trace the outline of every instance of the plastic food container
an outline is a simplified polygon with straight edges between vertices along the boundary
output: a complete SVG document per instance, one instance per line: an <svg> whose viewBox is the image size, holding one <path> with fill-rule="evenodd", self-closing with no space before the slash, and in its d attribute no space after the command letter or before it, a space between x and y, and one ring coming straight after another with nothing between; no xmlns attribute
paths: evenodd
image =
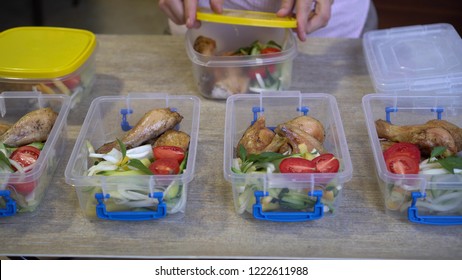
<svg viewBox="0 0 462 280"><path fill-rule="evenodd" d="M413 93L432 92L445 93L458 92L462 90L462 39L451 24L431 24L370 31L365 34L363 40L363 47L370 75L377 93L396 93L409 92Z"/></svg>
<svg viewBox="0 0 462 280"><path fill-rule="evenodd" d="M297 54L296 40L290 28L262 27L264 23L257 26L252 26L248 19L241 24L238 19L233 18L228 21L209 17L204 17L201 27L197 29L189 29L186 34L186 50L192 64L194 78L200 92L205 97L215 99L225 99L231 95L245 93L258 93L265 90L285 90L289 88L291 83L292 63ZM257 41L264 45L271 41L275 42L282 48L282 52L270 53L249 52L252 55L229 55L241 48L249 47ZM213 55L201 53L195 50L194 45L200 35L214 40L216 47ZM208 22L204 20L213 20L213 22ZM219 21L231 24L218 23ZM199 13L197 18L202 18Z"/></svg>
<svg viewBox="0 0 462 280"><path fill-rule="evenodd" d="M162 94L130 94L126 96L106 97L99 97L93 100L85 119L66 168L65 173L66 182L75 187L82 211L88 218L95 219L132 221L149 220L176 217L182 217L185 210L187 197L187 186L193 179L198 136L200 109L200 100L194 96L178 96ZM90 159L87 141L96 149L106 143L122 138L148 111L159 108L169 108L184 117L175 129L189 134L190 140L186 168L182 174L176 175L157 175L103 176L99 175L89 176L87 171L94 163L94 159Z"/></svg>
<svg viewBox="0 0 462 280"><path fill-rule="evenodd" d="M462 224L462 174L439 174L433 171L429 175L422 174L422 163L419 174L395 174L388 171L384 158L375 123L379 119L385 120L395 125L412 125L423 124L430 120L439 119L448 121L462 128L462 96L459 92L445 95L419 95L406 93L398 96L385 94L370 94L363 97L363 107L376 167L376 173L380 189L383 195L386 213L404 220L419 224L448 225Z"/></svg>
<svg viewBox="0 0 462 280"><path fill-rule="evenodd" d="M39 205L50 182L65 149L67 130L67 116L69 112L70 97L63 95L43 95L32 92L8 92L0 95L0 123L12 125L18 121L25 115L38 109L49 108L58 114L53 126L35 164L32 169L24 173L16 172L12 173L7 171L3 166L0 172L0 217L12 216L18 213L33 212Z"/></svg>
<svg viewBox="0 0 462 280"><path fill-rule="evenodd" d="M37 91L47 94L63 94L71 96L72 107L80 101L83 96L89 93L94 82L95 72L94 54L96 46L96 38L94 34L86 30L51 27L19 27L0 32L0 92L7 91Z"/></svg>
<svg viewBox="0 0 462 280"><path fill-rule="evenodd" d="M331 215L337 207L343 185L352 178L352 165L336 101L332 95L324 94L302 94L298 92L285 92L267 92L256 95L235 95L228 98L226 106L226 113L224 153L224 175L227 181L231 181L236 212L244 217L252 217L256 219L269 221L292 222L308 221L323 218L325 214ZM340 168L337 173L268 173L264 172L256 173L238 173L233 170L238 151L237 146L246 129L262 114L266 120L266 127L271 129L280 124L299 116L306 115L316 118L323 124L325 132L325 138L323 145L326 151L333 154L340 162ZM272 207L278 203L280 207Z"/></svg>

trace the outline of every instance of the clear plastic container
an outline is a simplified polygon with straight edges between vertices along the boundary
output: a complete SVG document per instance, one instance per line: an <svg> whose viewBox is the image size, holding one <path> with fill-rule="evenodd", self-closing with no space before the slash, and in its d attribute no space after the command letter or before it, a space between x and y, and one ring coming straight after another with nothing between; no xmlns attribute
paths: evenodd
<svg viewBox="0 0 462 280"><path fill-rule="evenodd" d="M293 60L297 54L297 47L295 37L290 29L213 23L203 21L200 28L188 30L186 34L186 50L192 64L194 78L200 92L205 97L215 99L225 99L231 95L245 93L256 93L266 90L284 90L290 88ZM233 52L241 48L251 46L257 40L264 45L272 40L282 47L282 51L276 53L233 56L222 54L226 52ZM213 39L216 44L215 55L205 55L198 52L194 49L194 43L199 36L203 36Z"/></svg>
<svg viewBox="0 0 462 280"><path fill-rule="evenodd" d="M37 91L46 94L63 94L71 96L71 107L78 103L82 97L89 93L95 80L95 61L96 36L88 30L52 27L17 27L0 32L0 92L9 91Z"/></svg>
<svg viewBox="0 0 462 280"><path fill-rule="evenodd" d="M376 173L380 189L383 195L386 213L404 220L406 219L413 223L439 225L451 225L462 224L462 174L436 174L441 172L433 172L427 175L423 174L421 168L419 174L395 174L388 171L384 158L375 123L377 120L381 119L397 125L416 125L425 124L428 120L440 119L448 121L462 128L462 95L458 93L452 93L448 95L436 95L408 93L399 95L379 94L368 94L363 97L363 107L368 131L376 167Z"/></svg>
<svg viewBox="0 0 462 280"><path fill-rule="evenodd" d="M12 125L28 113L43 108L49 108L58 114L53 126L35 164L32 169L24 173L16 172L12 173L3 168L0 174L0 217L12 216L18 213L33 212L39 205L41 201L64 152L66 142L67 128L67 118L69 111L70 97L62 95L43 95L32 92L8 92L0 95L0 123Z"/></svg>
<svg viewBox="0 0 462 280"><path fill-rule="evenodd" d="M200 110L200 100L194 96L181 96L161 94L130 94L126 96L105 96L94 99L87 114L76 142L65 171L66 182L75 187L82 211L88 218L97 219L130 221L137 220L150 220L175 217L182 217L185 210L187 197L187 186L193 179L197 146ZM179 113L184 119L174 128L190 135L190 140L186 168L182 174L174 175L157 175L103 176L99 175L88 176L88 170L94 163L94 159L90 159L87 141L96 149L106 143L119 139L149 111L158 108L168 108Z"/></svg>
<svg viewBox="0 0 462 280"><path fill-rule="evenodd" d="M298 92L267 92L256 95L236 95L228 98L226 106L226 113L224 153L224 176L232 185L235 209L237 213L245 217L252 217L260 220L290 222L297 222L314 220L322 218L326 214L331 215L338 206L340 195L345 182L349 181L352 177L352 165L336 101L332 95L324 94L302 94ZM233 171L234 161L237 156L237 146L246 129L261 115L265 116L267 128L271 128L302 115L307 115L317 119L323 124L325 132L325 138L323 146L327 152L333 153L340 162L340 170L336 173L242 173ZM280 207L275 207L274 199L278 199L284 192L292 195L285 198L289 204L291 198L297 201L296 205L303 206L297 209L293 206L284 210L282 198L278 203Z"/></svg>
<svg viewBox="0 0 462 280"><path fill-rule="evenodd" d="M462 91L462 39L451 24L432 24L430 25L420 25L370 31L365 34L363 40L363 47L370 75L377 92L383 93L418 92L430 92L448 93Z"/></svg>

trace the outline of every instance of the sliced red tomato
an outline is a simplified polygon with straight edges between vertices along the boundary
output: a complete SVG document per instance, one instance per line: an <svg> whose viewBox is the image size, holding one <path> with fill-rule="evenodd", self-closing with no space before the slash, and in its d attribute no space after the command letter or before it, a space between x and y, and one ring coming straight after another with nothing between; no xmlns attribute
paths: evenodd
<svg viewBox="0 0 462 280"><path fill-rule="evenodd" d="M396 143L394 144L386 150L385 150L383 154L385 159L399 155L404 155L412 158L419 163L420 163L420 157L421 159L420 151L417 145L411 143L401 142L400 143Z"/></svg>
<svg viewBox="0 0 462 280"><path fill-rule="evenodd" d="M279 166L279 169L281 173L314 173L316 172L316 168L315 164L311 161L303 158L298 158L292 157L294 158L286 158L282 160Z"/></svg>
<svg viewBox="0 0 462 280"><path fill-rule="evenodd" d="M19 163L22 167L26 167L36 162L40 154L40 150L34 147L30 146L22 146L17 149L11 154L10 159L14 160ZM30 193L35 189L37 182L32 180L31 182L21 183L17 183L11 184L17 192L26 195Z"/></svg>
<svg viewBox="0 0 462 280"><path fill-rule="evenodd" d="M17 192L23 195L27 195L33 192L36 187L37 183L37 181L30 181L32 182L20 183L15 183L11 184L11 188L12 186L15 190Z"/></svg>
<svg viewBox="0 0 462 280"><path fill-rule="evenodd" d="M14 160L19 163L22 167L26 167L36 162L40 154L40 150L34 147L30 146L22 146L15 150L14 150L10 157L10 159Z"/></svg>
<svg viewBox="0 0 462 280"><path fill-rule="evenodd" d="M322 173L334 173L338 172L340 165L339 161L333 154L329 153L325 153L318 156L312 160L314 163L316 167L317 172Z"/></svg>
<svg viewBox="0 0 462 280"><path fill-rule="evenodd" d="M177 160L179 164L180 163L182 162L185 156L185 153L183 149L179 147L173 146L158 146L153 148L153 152L155 160L156 159L162 159L169 158Z"/></svg>
<svg viewBox="0 0 462 280"><path fill-rule="evenodd" d="M259 74L263 79L267 77L269 72L270 74L274 73L276 71L276 67L274 64L270 64L270 65L261 66L251 67L249 71L249 75L251 79L256 79L256 75Z"/></svg>
<svg viewBox="0 0 462 280"><path fill-rule="evenodd" d="M391 156L387 158L385 160L387 168L390 172L397 174L418 174L419 172L419 162L417 161L413 158L409 156L405 155L401 155L397 155Z"/></svg>
<svg viewBox="0 0 462 280"><path fill-rule="evenodd" d="M179 173L179 164L177 160L176 159L168 158L164 158L162 159L158 159L153 162L149 167L150 170L156 175L174 175Z"/></svg>
<svg viewBox="0 0 462 280"><path fill-rule="evenodd" d="M81 81L80 76L77 76L70 78L63 81L63 82L70 90L74 89L78 86L80 85Z"/></svg>
<svg viewBox="0 0 462 280"><path fill-rule="evenodd" d="M267 47L263 49L259 52L262 54L266 54L275 53L281 52L281 50L277 48L273 47Z"/></svg>

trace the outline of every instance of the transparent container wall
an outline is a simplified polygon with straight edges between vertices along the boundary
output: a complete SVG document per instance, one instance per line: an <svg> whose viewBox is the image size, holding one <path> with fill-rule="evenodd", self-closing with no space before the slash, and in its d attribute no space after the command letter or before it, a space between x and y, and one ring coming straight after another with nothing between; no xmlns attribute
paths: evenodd
<svg viewBox="0 0 462 280"><path fill-rule="evenodd" d="M220 99L226 99L229 95L244 93L258 93L264 90L281 90L288 89L291 83L292 65L293 60L297 53L296 41L290 30L284 29L233 25L225 24L213 24L204 22L200 29L190 29L186 36L186 47L187 53L192 62L193 74L201 94L207 98ZM250 47L257 39L260 43L265 44L272 40L282 47L282 52L265 55L258 54L254 55L232 56L222 54L233 52L241 48ZM213 39L216 43L216 50L213 56L200 54L194 50L194 42L198 36L204 36Z"/></svg>
<svg viewBox="0 0 462 280"><path fill-rule="evenodd" d="M83 98L89 94L95 81L95 54L92 54L84 64L77 70L69 75L52 79L16 79L0 78L0 92L19 91L30 91L47 94L63 94L71 97L71 108L74 108Z"/></svg>
<svg viewBox="0 0 462 280"><path fill-rule="evenodd" d="M15 211L7 210L1 214L7 216L11 216L17 213L31 212L35 211L40 204L47 188L51 181L56 168L65 149L67 132L67 117L69 110L69 98L62 96L42 96L35 93L27 92L10 92L0 95L0 111L1 115L0 122L12 125L25 115L35 110L48 107L58 114L57 118L34 167L29 171L25 173L16 172L12 173L5 171L0 172L0 190L4 191L0 200L0 207L2 211L6 209L9 200L11 205L15 205Z"/></svg>
<svg viewBox="0 0 462 280"><path fill-rule="evenodd" d="M415 93L433 91L445 91L454 92L453 88L462 86L462 40L454 27L448 24L432 24L428 25L418 25L370 31L364 35L363 45L369 72L377 92L392 93L411 91Z"/></svg>
<svg viewBox="0 0 462 280"><path fill-rule="evenodd" d="M98 202L94 195L100 192L104 197L103 202L108 212L119 211L137 212L150 211L156 208L159 201L156 197L152 197L153 193L162 192L168 214L182 213L185 211L187 185L193 178L197 145L199 119L199 100L195 97L158 95L154 94L132 94L127 97L103 97L94 100L85 121L66 170L66 181L75 186L78 195L81 208L88 217L95 217L95 207ZM88 140L96 149L106 143L122 138L125 133L121 126L123 116L120 111L128 109L133 113L125 115L129 125L134 126L149 111L156 108L167 108L167 107L183 116L182 121L175 129L185 132L191 136L186 169L183 174L173 175L95 176L87 176L87 171L94 163L88 158L89 152L86 144Z"/></svg>
<svg viewBox="0 0 462 280"><path fill-rule="evenodd" d="M389 96L381 94L370 94L363 97L363 105L376 167L376 170L379 186L383 195L387 213L405 219L409 219L408 214L409 207L414 203L418 210L419 215L432 216L462 216L462 175L452 174L428 175L407 175L393 174L387 170L375 125L375 121L380 119L387 120L396 125L422 125L431 120L440 119L462 127L462 99L460 94L455 94L442 96L428 95L413 95L405 94L398 96Z"/></svg>
<svg viewBox="0 0 462 280"><path fill-rule="evenodd" d="M263 207L269 211L287 211L302 212L311 211L314 204L317 199L313 194L314 191L322 191L323 212L333 213L337 206L340 193L345 181L351 179L352 169L350 158L340 118L335 100L332 96L321 94L305 94L299 95L293 92L285 92L281 93L269 93L262 98L258 96L242 96L230 99L227 102L224 175L232 182L236 212L240 214L251 214L250 209L255 200L253 193L258 190L270 193L269 197L262 198ZM341 161L341 167L338 173L287 174L276 173L272 174L236 174L232 170L233 159L237 157L237 145L244 133L254 119L254 108L264 108L263 114L266 120L266 126L272 128L303 114L299 109L308 111L308 115L317 119L325 126L325 139L323 146L329 152L334 154ZM277 198L281 191L285 192L290 191L287 203L287 209L282 209L271 203L271 197Z"/></svg>

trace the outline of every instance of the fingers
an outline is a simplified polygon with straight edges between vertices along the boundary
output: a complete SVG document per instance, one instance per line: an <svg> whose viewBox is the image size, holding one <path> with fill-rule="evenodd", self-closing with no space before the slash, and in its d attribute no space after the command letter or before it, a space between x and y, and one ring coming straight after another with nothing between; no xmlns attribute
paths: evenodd
<svg viewBox="0 0 462 280"><path fill-rule="evenodd" d="M296 33L300 41L305 41L309 23L309 17L313 2L312 0L298 0L295 4L295 8L297 23Z"/></svg>
<svg viewBox="0 0 462 280"><path fill-rule="evenodd" d="M330 20L332 0L298 0L295 4L295 9L297 21L297 27L296 31L298 38L302 41L306 41L306 34L326 26L329 20Z"/></svg>
<svg viewBox="0 0 462 280"><path fill-rule="evenodd" d="M185 24L185 16L183 2L182 0L159 0L158 5L161 10L167 15L167 17L171 19L175 24L180 25Z"/></svg>
<svg viewBox="0 0 462 280"><path fill-rule="evenodd" d="M196 16L197 0L159 0L159 6L162 11L177 25L181 25L185 24L189 28L196 28L200 26L200 22L196 20Z"/></svg>
<svg viewBox="0 0 462 280"><path fill-rule="evenodd" d="M293 8L295 0L282 0L281 3L280 9L276 12L276 15L280 17L291 16L293 12Z"/></svg>
<svg viewBox="0 0 462 280"><path fill-rule="evenodd" d="M216 13L221 14L223 10L223 6L224 0L210 0L210 6L213 12L214 11Z"/></svg>
<svg viewBox="0 0 462 280"><path fill-rule="evenodd" d="M330 19L331 13L331 9L332 1L330 0L316 0L316 3L314 11L311 14L308 20L308 23L306 28L306 32L309 33L326 26Z"/></svg>
<svg viewBox="0 0 462 280"><path fill-rule="evenodd" d="M196 28L200 27L200 22L196 20L196 14L198 1L196 0L184 0L185 18L185 23L187 28Z"/></svg>

